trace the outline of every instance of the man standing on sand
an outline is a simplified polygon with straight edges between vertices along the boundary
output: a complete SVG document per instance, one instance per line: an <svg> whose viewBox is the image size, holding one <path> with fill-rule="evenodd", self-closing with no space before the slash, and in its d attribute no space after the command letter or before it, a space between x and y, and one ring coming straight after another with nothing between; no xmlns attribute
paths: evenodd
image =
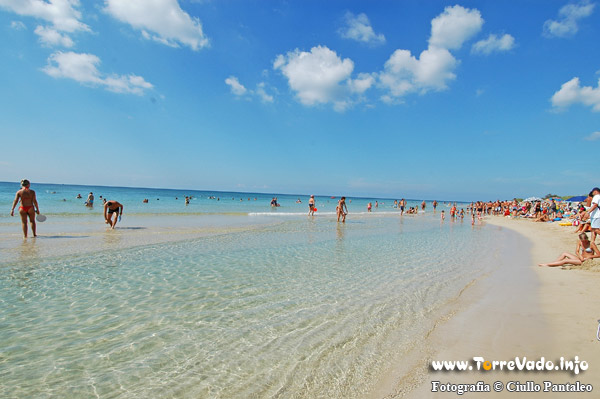
<svg viewBox="0 0 600 399"><path fill-rule="evenodd" d="M589 215L591 224L590 223L591 231L591 242L595 244L596 235L600 233L600 188L596 187L590 192L590 196L593 196L590 207L587 213Z"/></svg>
<svg viewBox="0 0 600 399"><path fill-rule="evenodd" d="M18 202L20 201L19 211L21 218L24 238L27 238L28 233L27 218L29 217L34 238L37 236L36 229L35 213L39 214L39 206L37 202L35 191L30 190L30 182L25 178L21 183L22 188L17 192L12 207L10 215L14 217L14 210Z"/></svg>
<svg viewBox="0 0 600 399"><path fill-rule="evenodd" d="M123 213L123 205L116 201L111 200L104 203L104 213L105 223L110 225L112 230L114 229L118 220L120 217L119 215ZM112 219L114 214L114 220Z"/></svg>

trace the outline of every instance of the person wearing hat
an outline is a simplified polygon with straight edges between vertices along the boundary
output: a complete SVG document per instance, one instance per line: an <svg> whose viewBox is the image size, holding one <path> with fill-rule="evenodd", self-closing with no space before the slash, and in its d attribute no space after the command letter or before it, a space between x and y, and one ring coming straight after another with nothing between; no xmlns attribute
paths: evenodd
<svg viewBox="0 0 600 399"><path fill-rule="evenodd" d="M309 216L314 216L315 204L315 200L314 195L311 195L309 201L308 200L309 210Z"/></svg>
<svg viewBox="0 0 600 399"><path fill-rule="evenodd" d="M14 210L18 202L20 201L19 212L22 222L22 226L24 238L27 238L28 233L27 218L29 217L34 238L37 236L36 227L35 214L39 214L39 206L37 202L35 191L30 189L30 182L26 179L21 180L21 189L16 194L12 207L10 215L14 217Z"/></svg>
<svg viewBox="0 0 600 399"><path fill-rule="evenodd" d="M592 189L589 195L592 197L591 206L587 212L589 216L591 224L590 226L591 230L591 242L595 243L596 236L600 231L600 208L599 210L600 202L600 188L596 187Z"/></svg>

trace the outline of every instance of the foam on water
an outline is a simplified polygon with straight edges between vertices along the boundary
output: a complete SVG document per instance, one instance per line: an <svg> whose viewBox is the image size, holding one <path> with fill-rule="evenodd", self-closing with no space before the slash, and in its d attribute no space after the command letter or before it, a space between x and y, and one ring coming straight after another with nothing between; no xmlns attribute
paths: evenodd
<svg viewBox="0 0 600 399"><path fill-rule="evenodd" d="M179 397L200 398L296 397L364 397L394 360L419 342L434 323L435 312L492 265L498 251L483 251L500 233L458 222L441 222L432 215L402 218L364 216L338 225L332 217L287 219L268 226L188 240L56 257L0 263L0 377L0 397Z"/></svg>

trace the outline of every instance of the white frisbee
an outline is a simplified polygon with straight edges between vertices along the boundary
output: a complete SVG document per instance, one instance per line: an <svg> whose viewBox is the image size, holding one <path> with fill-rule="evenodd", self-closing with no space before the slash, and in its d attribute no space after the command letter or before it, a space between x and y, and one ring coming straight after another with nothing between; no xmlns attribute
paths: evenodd
<svg viewBox="0 0 600 399"><path fill-rule="evenodd" d="M42 214L38 214L36 217L36 219L38 222L42 222L46 221L47 217L46 216Z"/></svg>

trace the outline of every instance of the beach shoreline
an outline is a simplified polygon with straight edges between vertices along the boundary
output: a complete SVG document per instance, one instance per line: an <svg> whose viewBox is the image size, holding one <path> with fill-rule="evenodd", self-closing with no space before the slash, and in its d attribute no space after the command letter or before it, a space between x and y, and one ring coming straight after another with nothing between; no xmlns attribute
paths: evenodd
<svg viewBox="0 0 600 399"><path fill-rule="evenodd" d="M600 294L597 289L600 278L600 262L588 261L582 270L574 270L578 267L553 268L537 267L538 263L551 260L561 252L574 250L577 238L571 229L548 223L537 223L527 220L488 216L485 221L489 228L512 230L519 239L527 242L528 258L514 261L514 270L498 270L467 288L455 306L428 337L426 357L413 365L414 369L422 371L420 376L401 374L407 367L399 366L393 379L389 375L375 397L395 398L400 397L417 398L456 397L456 392L432 392L432 381L455 384L476 384L479 380L491 385L498 380L504 384L513 381L538 383L543 388L543 382L595 384L600 378L600 344L596 338L599 314L594 306L600 301ZM508 371L490 371L444 372L434 371L424 363L434 360L450 361L471 360L476 355L488 360L510 361L518 357L537 361L542 358L558 363L559 359L572 360L577 356L588 363L589 369L576 375L572 372ZM514 396L514 392L495 392L493 390L485 396ZM542 394L560 398L562 393L528 393L526 394ZM463 397L479 397L482 393L464 393Z"/></svg>

